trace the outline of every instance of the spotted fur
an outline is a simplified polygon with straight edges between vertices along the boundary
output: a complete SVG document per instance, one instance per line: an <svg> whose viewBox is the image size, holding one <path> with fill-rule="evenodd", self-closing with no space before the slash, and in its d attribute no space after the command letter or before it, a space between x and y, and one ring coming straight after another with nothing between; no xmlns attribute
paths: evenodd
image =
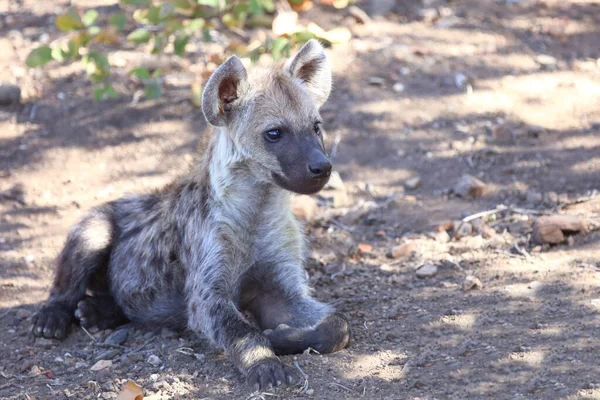
<svg viewBox="0 0 600 400"><path fill-rule="evenodd" d="M306 169L314 157L325 157L322 140L315 130L319 107L326 99L331 87L331 76L323 48L312 40L287 64L248 73L237 58L233 57L217 70L206 85L202 108L211 127L203 136L197 158L189 172L162 190L150 194L125 197L96 208L73 227L58 261L56 277L48 303L35 317L33 331L37 336L64 337L74 314L82 326L111 327L128 319L145 326L187 329L200 333L225 350L252 385L263 387L289 381L289 373L276 356L313 347L326 352L339 350L347 345L350 335L348 323L334 313L332 307L311 297L303 265L306 246L301 227L291 213L289 205L290 191L313 192L325 185L329 172L316 175ZM287 146L272 146L264 141L263 132L275 126L286 131ZM242 312L252 313L257 325L247 320Z"/></svg>

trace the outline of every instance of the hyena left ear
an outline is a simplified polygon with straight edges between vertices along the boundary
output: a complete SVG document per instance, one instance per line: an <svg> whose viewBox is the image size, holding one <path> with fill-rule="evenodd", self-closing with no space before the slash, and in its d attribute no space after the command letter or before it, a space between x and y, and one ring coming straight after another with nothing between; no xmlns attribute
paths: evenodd
<svg viewBox="0 0 600 400"><path fill-rule="evenodd" d="M230 115L234 108L235 102L240 96L246 85L247 74L246 70L241 61L238 57L232 56L213 73L207 83L203 92L202 99L202 109L208 123L214 126L225 126L229 120Z"/></svg>
<svg viewBox="0 0 600 400"><path fill-rule="evenodd" d="M320 43L315 39L311 39L303 46L293 59L289 61L287 67L292 76L298 79L304 83L317 102L319 107L326 101L330 93L332 84L332 73L324 50Z"/></svg>

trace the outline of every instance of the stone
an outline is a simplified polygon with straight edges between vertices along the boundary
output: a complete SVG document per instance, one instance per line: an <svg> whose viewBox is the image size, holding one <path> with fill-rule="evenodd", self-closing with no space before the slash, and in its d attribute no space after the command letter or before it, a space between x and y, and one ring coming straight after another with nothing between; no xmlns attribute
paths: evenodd
<svg viewBox="0 0 600 400"><path fill-rule="evenodd" d="M19 86L13 84L7 83L0 83L0 106L4 106L14 104L20 103L21 94L21 90Z"/></svg>
<svg viewBox="0 0 600 400"><path fill-rule="evenodd" d="M40 338L36 338L35 343L36 346L48 349L54 346L54 342L52 339Z"/></svg>
<svg viewBox="0 0 600 400"><path fill-rule="evenodd" d="M464 237L470 236L473 232L473 228L471 224L472 223L460 221L455 221L453 230L454 234L454 238L458 240Z"/></svg>
<svg viewBox="0 0 600 400"><path fill-rule="evenodd" d="M460 179L458 183L454 186L453 191L458 196L465 198L477 198L482 196L484 192L486 187L485 183L469 174L464 174Z"/></svg>
<svg viewBox="0 0 600 400"><path fill-rule="evenodd" d="M109 349L103 352L102 352L95 357L95 360L110 360L117 356L121 353L121 349L114 348L116 349Z"/></svg>
<svg viewBox="0 0 600 400"><path fill-rule="evenodd" d="M473 290L477 289L481 289L483 286L482 282L476 277L472 275L468 275L465 279L462 284L462 289L465 291Z"/></svg>
<svg viewBox="0 0 600 400"><path fill-rule="evenodd" d="M435 240L441 243L446 243L450 241L452 239L451 238L447 231L443 230L435 233Z"/></svg>
<svg viewBox="0 0 600 400"><path fill-rule="evenodd" d="M416 275L417 277L422 279L434 277L437 273L438 272L438 268L436 265L432 264L425 264L421 266L416 270Z"/></svg>
<svg viewBox="0 0 600 400"><path fill-rule="evenodd" d="M418 188L420 186L421 182L421 178L419 177L414 177L405 181L404 185L406 189L410 190L414 190Z"/></svg>
<svg viewBox="0 0 600 400"><path fill-rule="evenodd" d="M515 137L515 134L512 128L507 124L500 124L493 128L491 133L493 138L496 143L509 143L513 141Z"/></svg>
<svg viewBox="0 0 600 400"><path fill-rule="evenodd" d="M540 244L558 244L563 243L566 239L566 235L581 232L586 232L588 228L589 223L586 219L579 216L569 215L554 215L550 216L544 216L537 219L534 224L532 237L535 243Z"/></svg>
<svg viewBox="0 0 600 400"><path fill-rule="evenodd" d="M496 231L492 228L490 226L484 225L479 229L479 232L484 239L489 239L493 238L496 234Z"/></svg>
<svg viewBox="0 0 600 400"><path fill-rule="evenodd" d="M293 195L291 199L291 208L292 212L296 218L300 221L305 223L310 222L316 217L318 210L318 205L316 199L310 196L306 195Z"/></svg>
<svg viewBox="0 0 600 400"><path fill-rule="evenodd" d="M388 254L388 257L393 258L406 257L411 255L411 254L419 249L418 243L414 241L410 241L400 245L393 247Z"/></svg>
<svg viewBox="0 0 600 400"><path fill-rule="evenodd" d="M111 333L104 341L105 344L114 345L122 345L127 340L128 336L128 330L126 329L120 329Z"/></svg>
<svg viewBox="0 0 600 400"><path fill-rule="evenodd" d="M357 249L360 254L368 254L372 252L373 250L373 246L369 244L365 243L360 243L357 245Z"/></svg>
<svg viewBox="0 0 600 400"><path fill-rule="evenodd" d="M92 371L100 371L109 368L111 368L113 363L112 362L111 360L99 360L89 369Z"/></svg>
<svg viewBox="0 0 600 400"><path fill-rule="evenodd" d="M354 5L348 8L349 15L350 14L358 23L362 24L366 24L371 22L371 19L365 11L358 7Z"/></svg>
<svg viewBox="0 0 600 400"><path fill-rule="evenodd" d="M156 367L160 366L162 363L162 362L158 356L154 355L150 355L147 360L147 364L148 363Z"/></svg>

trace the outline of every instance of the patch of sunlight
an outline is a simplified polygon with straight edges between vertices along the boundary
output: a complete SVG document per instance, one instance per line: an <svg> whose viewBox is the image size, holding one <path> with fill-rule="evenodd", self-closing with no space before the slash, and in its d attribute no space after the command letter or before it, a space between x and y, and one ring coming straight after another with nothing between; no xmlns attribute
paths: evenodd
<svg viewBox="0 0 600 400"><path fill-rule="evenodd" d="M475 314L465 314L461 315L455 315L443 316L438 320L431 323L431 327L437 327L441 328L446 327L453 327L466 330L474 327L477 317Z"/></svg>
<svg viewBox="0 0 600 400"><path fill-rule="evenodd" d="M592 157L594 158L587 159L576 163L570 166L570 170L576 173L581 173L600 172L600 157Z"/></svg>
<svg viewBox="0 0 600 400"><path fill-rule="evenodd" d="M540 366L543 362L545 358L545 352L541 350L531 350L533 351L519 352L514 352L509 354L505 357L498 361L500 365L507 365L516 362L528 365L534 367Z"/></svg>
<svg viewBox="0 0 600 400"><path fill-rule="evenodd" d="M359 379L374 376L387 381L398 381L402 379L404 374L403 367L408 361L408 354L386 350L382 350L372 354L367 354L359 356L348 367L343 373L343 377L347 379Z"/></svg>
<svg viewBox="0 0 600 400"><path fill-rule="evenodd" d="M565 398L568 400L594 399L600 399L600 388L595 388L591 389L583 389L576 392L575 394L569 395Z"/></svg>
<svg viewBox="0 0 600 400"><path fill-rule="evenodd" d="M538 281L531 281L533 282L521 283L517 284L509 285L505 287L505 292L511 297L525 297L534 296L538 295L543 287L542 283Z"/></svg>
<svg viewBox="0 0 600 400"><path fill-rule="evenodd" d="M548 336L560 337L563 333L564 332L564 328L557 326L550 326L552 327L547 327L543 328L538 331L541 335Z"/></svg>

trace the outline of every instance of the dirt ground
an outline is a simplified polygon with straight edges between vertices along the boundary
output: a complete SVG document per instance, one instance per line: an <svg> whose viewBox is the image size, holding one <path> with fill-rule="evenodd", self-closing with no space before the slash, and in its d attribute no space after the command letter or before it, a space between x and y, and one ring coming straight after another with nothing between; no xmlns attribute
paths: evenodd
<svg viewBox="0 0 600 400"><path fill-rule="evenodd" d="M22 88L22 104L0 107L0 305L0 399L114 399L127 379L137 382L148 397L170 399L483 399L600 399L600 231L593 229L600 221L600 89L600 1L418 1L375 2L371 23L359 24L344 11L321 8L309 11L309 16L326 27L345 25L354 33L350 43L328 50L335 69L335 90L322 111L335 166L343 181L348 200L334 208L320 200L317 218L306 226L313 247L307 266L317 298L334 304L352 321L353 345L333 355L305 354L282 359L297 370L300 384L263 394L252 393L222 353L194 334L178 335L170 331L148 332L125 326L129 337L120 345L103 344L110 331L88 335L77 326L66 341L34 340L29 332L31 316L48 294L54 260L70 226L91 207L125 194L161 187L186 168L205 125L201 112L188 101L188 85L209 69L199 55L184 62L167 56L166 92L158 101L131 101L137 85L126 73L136 52L126 49L115 55L116 88L124 94L117 100L95 103L79 66L50 65L43 69L27 70L23 61L31 48L61 36L52 26L52 17L66 2L0 0L0 81L16 83ZM557 213L584 216L591 227L556 246L537 245L532 238L533 223L540 215ZM451 190L464 173L475 176L486 184L482 197L460 198ZM511 208L464 223L457 236L447 223L500 205ZM411 242L407 255L388 258L390 248ZM83 7L114 7L114 1L73 1ZM113 364L97 372L90 369L102 358ZM438 270L424 275L422 265L433 264Z"/></svg>

